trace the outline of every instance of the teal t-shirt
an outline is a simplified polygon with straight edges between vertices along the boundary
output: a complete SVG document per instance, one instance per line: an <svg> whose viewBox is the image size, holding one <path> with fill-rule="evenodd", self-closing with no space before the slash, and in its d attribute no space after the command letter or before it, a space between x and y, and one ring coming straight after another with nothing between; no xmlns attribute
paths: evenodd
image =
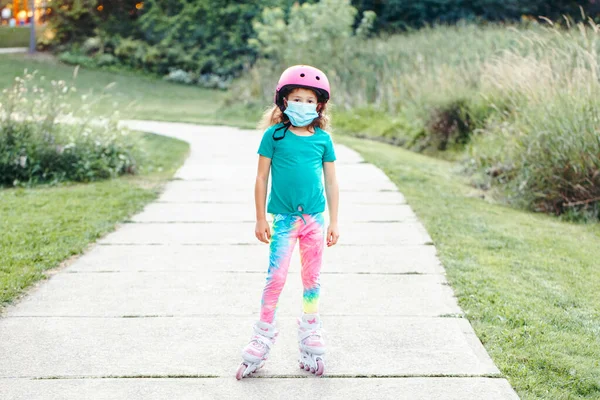
<svg viewBox="0 0 600 400"><path fill-rule="evenodd" d="M278 124L270 127L265 131L257 154L271 159L271 189L268 202L267 212L273 214L288 214L300 211L304 214L319 213L325 211L325 201L323 179L323 163L336 161L332 139L328 133L317 127L314 134L309 136L299 136L288 130L283 139L277 141L273 139L273 132L284 124ZM283 129L276 133L279 138L283 133Z"/></svg>

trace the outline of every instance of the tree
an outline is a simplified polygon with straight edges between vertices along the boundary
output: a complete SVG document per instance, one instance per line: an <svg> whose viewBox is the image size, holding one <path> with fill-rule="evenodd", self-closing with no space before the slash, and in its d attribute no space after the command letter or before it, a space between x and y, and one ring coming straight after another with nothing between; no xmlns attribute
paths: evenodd
<svg viewBox="0 0 600 400"><path fill-rule="evenodd" d="M543 16L553 19L560 18L564 13L580 18L580 4L589 15L596 15L600 10L600 2L596 0L584 0L578 1L566 0L430 0L352 0L353 5L360 11L373 10L378 14L378 29L394 30L412 27L420 27L426 24L439 23L454 23L460 20L473 20L480 19L494 21L518 20L524 15L539 17Z"/></svg>

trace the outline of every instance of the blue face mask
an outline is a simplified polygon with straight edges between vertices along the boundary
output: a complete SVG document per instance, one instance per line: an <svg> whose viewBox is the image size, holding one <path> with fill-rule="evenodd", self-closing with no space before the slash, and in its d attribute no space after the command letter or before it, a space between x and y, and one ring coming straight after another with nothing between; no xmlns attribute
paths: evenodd
<svg viewBox="0 0 600 400"><path fill-rule="evenodd" d="M296 127L303 127L309 125L313 120L319 116L316 110L317 104L313 103L287 102L287 107L284 112L288 117L292 125Z"/></svg>

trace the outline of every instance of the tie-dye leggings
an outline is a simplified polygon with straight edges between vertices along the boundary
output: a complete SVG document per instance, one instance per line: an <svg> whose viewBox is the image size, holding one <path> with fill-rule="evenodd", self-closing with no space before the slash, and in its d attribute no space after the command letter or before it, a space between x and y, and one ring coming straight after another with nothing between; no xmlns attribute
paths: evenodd
<svg viewBox="0 0 600 400"><path fill-rule="evenodd" d="M324 218L322 213L315 214L304 214L303 219L293 214L289 215L282 214L274 215L274 219L270 247L270 259L266 285L262 296L260 321L273 323L279 297L285 284L293 250L297 241L299 241L301 264L301 275L304 289L303 294L303 313L317 313L320 290L320 274L325 235L324 226Z"/></svg>

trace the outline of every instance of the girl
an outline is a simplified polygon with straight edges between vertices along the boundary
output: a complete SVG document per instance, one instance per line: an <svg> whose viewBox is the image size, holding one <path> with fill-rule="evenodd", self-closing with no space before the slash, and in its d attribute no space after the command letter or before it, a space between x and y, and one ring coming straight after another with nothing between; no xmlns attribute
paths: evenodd
<svg viewBox="0 0 600 400"><path fill-rule="evenodd" d="M285 283L292 253L295 245L299 241L302 268L301 273L304 288L303 297L303 314L298 321L298 336L300 352L300 367L321 377L324 371L324 344L321 333L321 320L318 313L318 304L320 288L319 280L325 237L328 247L335 245L339 237L337 220L339 193L334 163L336 158L331 137L323 130L328 124L326 108L330 95L330 86L325 74L314 67L299 65L288 68L281 76L275 94L275 106L264 114L262 125L266 130L258 150L259 158L255 190L256 222L255 236L262 242L270 244L270 259L266 284L262 296L260 319L254 326L254 334L242 353L243 361L236 374L237 379L247 376L263 366L278 333L274 325L274 320L278 299ZM273 215L274 221L271 230L266 219L265 206L269 173L272 179L267 212ZM323 214L325 207L325 189L330 216L330 223L325 235ZM325 187L322 179L324 173Z"/></svg>

